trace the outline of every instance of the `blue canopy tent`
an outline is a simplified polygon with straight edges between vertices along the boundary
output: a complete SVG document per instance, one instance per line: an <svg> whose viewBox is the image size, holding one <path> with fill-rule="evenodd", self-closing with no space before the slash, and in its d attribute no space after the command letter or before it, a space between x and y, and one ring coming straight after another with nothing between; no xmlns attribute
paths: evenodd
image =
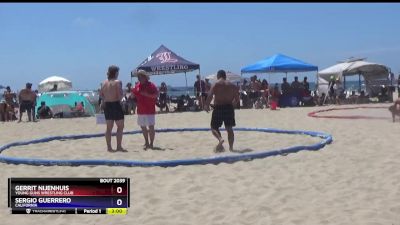
<svg viewBox="0 0 400 225"><path fill-rule="evenodd" d="M246 73L286 73L286 79L288 72L301 72L314 71L318 71L318 67L304 62L300 60L281 54L276 54L270 57L259 61L251 65L241 68L241 74Z"/></svg>
<svg viewBox="0 0 400 225"><path fill-rule="evenodd" d="M276 54L270 57L259 61L251 65L245 67L241 69L241 73L255 73L260 72L269 73L267 72L274 73L283 73L294 72L298 72L317 71L319 67L304 62L294 58L280 54Z"/></svg>
<svg viewBox="0 0 400 225"><path fill-rule="evenodd" d="M180 73L185 73L186 86L187 88L187 80L186 73L196 70L199 70L200 74L200 65L189 61L179 56L175 53L163 45L162 45L155 51L139 65L136 69L131 72L131 77L135 77L135 72L139 70L144 70L151 75L160 75Z"/></svg>

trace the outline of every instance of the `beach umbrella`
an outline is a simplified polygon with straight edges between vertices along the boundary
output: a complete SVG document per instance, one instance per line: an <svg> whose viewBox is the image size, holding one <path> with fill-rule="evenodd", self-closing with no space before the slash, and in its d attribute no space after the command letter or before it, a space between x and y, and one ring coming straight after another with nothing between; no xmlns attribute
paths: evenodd
<svg viewBox="0 0 400 225"><path fill-rule="evenodd" d="M242 83L244 79L242 76L235 74L229 71L227 71L226 74L226 80L231 82L235 84L238 83ZM217 74L212 74L206 77L206 79L208 79L213 83L217 81Z"/></svg>
<svg viewBox="0 0 400 225"><path fill-rule="evenodd" d="M54 86L56 83L57 87L57 91L67 91L72 89L72 82L68 80L65 78L57 76L51 76L40 82L38 88L39 92L47 92L51 90Z"/></svg>

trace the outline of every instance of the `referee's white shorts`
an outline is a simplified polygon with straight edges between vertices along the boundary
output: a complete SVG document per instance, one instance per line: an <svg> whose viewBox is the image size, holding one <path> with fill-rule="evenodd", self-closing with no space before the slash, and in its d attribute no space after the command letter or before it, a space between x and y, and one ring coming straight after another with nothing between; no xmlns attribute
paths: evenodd
<svg viewBox="0 0 400 225"><path fill-rule="evenodd" d="M138 115L137 120L137 124L142 127L143 126L154 126L155 124L155 114L144 114L142 115Z"/></svg>

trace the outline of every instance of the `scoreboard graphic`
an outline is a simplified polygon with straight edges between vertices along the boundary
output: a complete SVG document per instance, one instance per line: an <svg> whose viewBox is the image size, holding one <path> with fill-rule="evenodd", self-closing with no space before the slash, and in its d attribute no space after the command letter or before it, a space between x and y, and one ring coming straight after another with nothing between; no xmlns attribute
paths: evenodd
<svg viewBox="0 0 400 225"><path fill-rule="evenodd" d="M127 210L130 206L130 178L8 178L8 206L11 210L11 214L127 214Z"/></svg>

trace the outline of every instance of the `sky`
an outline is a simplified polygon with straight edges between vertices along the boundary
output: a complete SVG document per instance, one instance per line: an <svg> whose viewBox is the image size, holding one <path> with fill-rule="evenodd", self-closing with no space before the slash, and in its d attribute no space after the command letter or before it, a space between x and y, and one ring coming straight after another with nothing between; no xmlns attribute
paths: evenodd
<svg viewBox="0 0 400 225"><path fill-rule="evenodd" d="M394 3L0 3L0 85L10 85L13 90L21 90L27 82L32 82L34 90L39 82L50 76L57 75L71 80L75 90L88 90L97 89L106 76L107 67L113 64L120 67L119 79L125 84L131 81L130 72L162 44L187 60L200 64L202 77L213 74L221 68L239 74L242 67L278 53L287 55L317 66L321 70L350 57L366 57L368 61L384 64L389 67L397 76L400 72L400 3ZM163 81L172 86L185 86L185 74L171 74L173 75L152 76L151 80L158 85ZM260 76L274 83L280 82L284 74L265 74ZM304 76L315 82L316 72L297 73L300 79ZM192 86L197 72L187 73L188 86ZM289 74L287 79L292 80L295 74Z"/></svg>

